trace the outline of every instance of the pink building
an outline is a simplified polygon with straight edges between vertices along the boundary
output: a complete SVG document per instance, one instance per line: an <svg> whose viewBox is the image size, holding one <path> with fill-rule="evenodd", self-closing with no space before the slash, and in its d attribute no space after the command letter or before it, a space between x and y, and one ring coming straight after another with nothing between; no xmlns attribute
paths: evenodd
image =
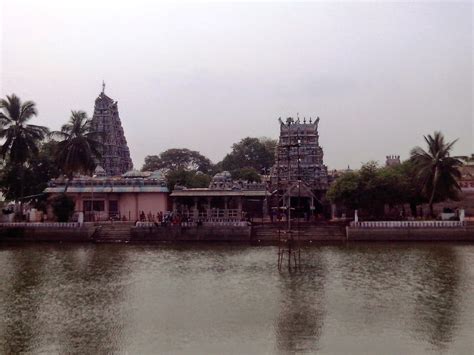
<svg viewBox="0 0 474 355"><path fill-rule="evenodd" d="M160 172L149 172L129 171L121 176L115 177L96 176L92 177L79 177L72 179L65 193L75 199L75 212L84 212L85 221L95 221L115 219L134 221L139 219L142 211L147 218L152 215L156 216L159 212L163 213L168 210L168 189L165 181ZM64 192L66 180L61 178L52 181L45 192L51 194L51 197Z"/></svg>

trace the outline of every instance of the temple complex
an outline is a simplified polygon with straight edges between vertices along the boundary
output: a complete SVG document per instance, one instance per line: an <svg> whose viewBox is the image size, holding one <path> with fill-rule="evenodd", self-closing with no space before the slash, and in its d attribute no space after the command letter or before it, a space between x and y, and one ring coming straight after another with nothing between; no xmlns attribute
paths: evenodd
<svg viewBox="0 0 474 355"><path fill-rule="evenodd" d="M268 195L266 183L249 182L240 180L233 180L228 170L215 175L210 183L208 188L188 188L176 186L171 195L173 203L172 211L191 221L215 222L226 221L239 221L245 218L261 218L265 216L267 211L267 197Z"/></svg>
<svg viewBox="0 0 474 355"><path fill-rule="evenodd" d="M329 185L329 180L327 167L323 164L323 151L319 143L319 135L318 131L319 117L315 120L301 121L298 117L296 120L290 117L284 122L279 118L280 126L280 135L275 154L275 164L271 170L270 182L273 191L278 194L278 206L284 206L291 205L296 207L296 201L291 202L292 199L298 198L301 209L301 211L314 210L318 207L322 207L321 202Z"/></svg>
<svg viewBox="0 0 474 355"><path fill-rule="evenodd" d="M97 167L93 177L87 176L78 176L73 179L66 190L65 186L68 181L63 177L51 180L45 190L52 198L65 193L75 201L75 212L84 212L85 221L107 221L111 220L134 221L139 220L141 212L147 215L167 212L168 208L168 190L165 179L159 171L151 172L142 172L134 170L129 171L119 176L106 176L102 168ZM49 211L49 219L53 218L52 211Z"/></svg>
<svg viewBox="0 0 474 355"><path fill-rule="evenodd" d="M92 124L95 130L102 133L102 141L103 145L102 154L102 160L99 164L105 171L107 176L118 176L132 169L133 165L132 161L130 157L130 153L121 123L118 110L118 103L104 93L105 85L104 83L102 91L95 101L95 105L92 120Z"/></svg>

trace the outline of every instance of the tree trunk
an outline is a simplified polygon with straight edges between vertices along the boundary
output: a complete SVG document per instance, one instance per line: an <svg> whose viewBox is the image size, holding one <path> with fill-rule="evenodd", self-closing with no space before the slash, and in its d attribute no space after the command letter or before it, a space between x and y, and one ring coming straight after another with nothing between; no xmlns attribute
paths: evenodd
<svg viewBox="0 0 474 355"><path fill-rule="evenodd" d="M24 188L24 175L25 177L24 170L24 166L23 164L19 164L20 180L20 199L19 197L20 203L20 217L22 222L23 220L24 215L23 212L23 206Z"/></svg>
<svg viewBox="0 0 474 355"><path fill-rule="evenodd" d="M438 167L435 168L435 173L433 179L433 183L432 190L429 202L430 216L432 218L434 218L434 211L433 206L436 192L437 182L438 184L439 172Z"/></svg>

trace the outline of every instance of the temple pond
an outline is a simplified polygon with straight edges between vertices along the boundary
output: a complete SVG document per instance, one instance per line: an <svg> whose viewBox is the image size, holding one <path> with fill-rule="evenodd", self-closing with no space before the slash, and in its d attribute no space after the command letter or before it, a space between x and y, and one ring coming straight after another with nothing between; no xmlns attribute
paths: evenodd
<svg viewBox="0 0 474 355"><path fill-rule="evenodd" d="M277 248L228 245L185 245L179 246L145 245L26 244L0 245L0 353L177 353L207 354L320 353L358 354L373 353L473 353L474 342L474 245L456 244L382 244L316 246L302 250L302 269L296 272L277 269Z"/></svg>

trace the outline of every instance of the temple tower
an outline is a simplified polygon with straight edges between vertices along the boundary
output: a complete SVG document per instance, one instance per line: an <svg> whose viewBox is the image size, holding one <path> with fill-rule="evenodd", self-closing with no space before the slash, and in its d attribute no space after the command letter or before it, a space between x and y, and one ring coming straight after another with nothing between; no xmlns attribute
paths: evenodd
<svg viewBox="0 0 474 355"><path fill-rule="evenodd" d="M95 101L95 105L92 120L92 124L95 130L102 133L101 139L103 144L102 157L100 164L103 168L108 176L113 176L120 175L133 168L133 164L130 157L130 153L121 123L118 110L117 102L107 96L104 92L105 88L104 82L102 91Z"/></svg>
<svg viewBox="0 0 474 355"><path fill-rule="evenodd" d="M284 123L280 118L280 135L275 155L275 164L272 169L271 174L271 183L272 187L278 189L283 201L288 201L288 198L299 196L303 198L310 199L311 208L314 209L314 204L321 201L329 185L327 168L323 162L323 151L319 144L319 136L318 129L319 119L306 121L300 121L299 118L295 120L290 117Z"/></svg>

